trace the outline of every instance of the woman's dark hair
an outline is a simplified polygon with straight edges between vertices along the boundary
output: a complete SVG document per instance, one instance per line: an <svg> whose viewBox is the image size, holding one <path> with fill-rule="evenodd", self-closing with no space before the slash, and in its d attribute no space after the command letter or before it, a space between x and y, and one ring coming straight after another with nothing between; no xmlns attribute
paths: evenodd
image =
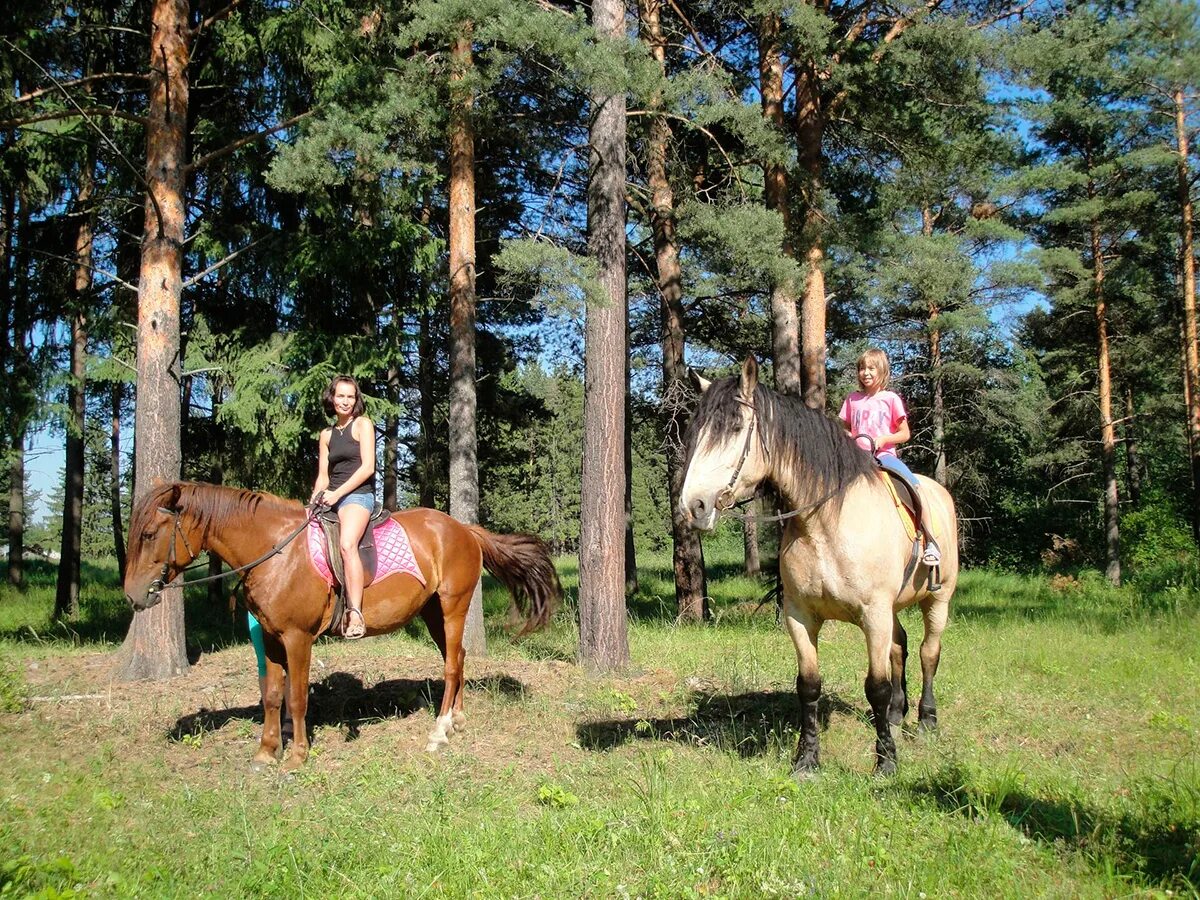
<svg viewBox="0 0 1200 900"><path fill-rule="evenodd" d="M351 413L351 419L356 418L364 413L365 407L361 390L355 378L347 375L338 375L333 378L323 395L322 400L323 408L327 416L336 418L336 412L333 401L338 384L345 383L352 385L355 391L355 403Z"/></svg>

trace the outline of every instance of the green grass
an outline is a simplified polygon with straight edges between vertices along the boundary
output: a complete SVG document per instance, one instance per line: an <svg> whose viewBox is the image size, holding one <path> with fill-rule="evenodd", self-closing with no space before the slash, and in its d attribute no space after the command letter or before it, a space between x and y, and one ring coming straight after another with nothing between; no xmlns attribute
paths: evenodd
<svg viewBox="0 0 1200 900"><path fill-rule="evenodd" d="M499 629L508 598L487 585L491 659L469 664L468 730L437 758L420 752L441 683L435 653L422 629L352 645L324 641L318 648L314 754L300 775L251 774L246 763L256 741L251 655L236 621L196 593L188 599L189 641L202 660L193 675L163 684L115 690L110 700L87 705L39 701L48 669L72 673L61 693L106 689L86 682L87 665L119 641L129 620L109 569L90 569L83 617L68 627L49 627L54 572L34 566L26 593L0 593L0 896L190 896L673 897L924 896L1085 897L1195 895L1200 881L1200 714L1197 598L1179 585L1111 590L1092 574L1069 580L968 571L955 600L938 680L940 732L931 738L908 734L899 742L900 772L887 780L870 775L872 738L862 691L866 652L858 629L834 623L821 634L826 713L821 776L799 784L788 776L795 739L794 654L770 604L751 614L766 586L738 575L735 555L709 559L716 625L674 624L668 555L642 555L639 592L630 605L631 672L591 677L574 665L575 561L561 560L569 607L548 633L514 647ZM212 707L193 685L205 677L230 695ZM912 649L919 643L920 617L905 615ZM920 685L914 651L909 687Z"/></svg>

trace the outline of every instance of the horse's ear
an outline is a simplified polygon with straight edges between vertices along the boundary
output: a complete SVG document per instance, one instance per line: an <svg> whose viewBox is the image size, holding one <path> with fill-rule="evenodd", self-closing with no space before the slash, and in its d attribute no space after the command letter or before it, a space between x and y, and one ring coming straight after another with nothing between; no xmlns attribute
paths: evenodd
<svg viewBox="0 0 1200 900"><path fill-rule="evenodd" d="M177 481L171 485L168 497L169 501L167 507L173 510L177 510L181 493L181 486Z"/></svg>
<svg viewBox="0 0 1200 900"><path fill-rule="evenodd" d="M689 377L693 385L700 394L706 392L711 385L711 381L702 377L699 373L689 367L688 372Z"/></svg>
<svg viewBox="0 0 1200 900"><path fill-rule="evenodd" d="M741 374L741 390L742 398L748 402L753 402L754 393L758 383L758 378L759 370L757 362L753 355L749 355L743 364L743 368Z"/></svg>

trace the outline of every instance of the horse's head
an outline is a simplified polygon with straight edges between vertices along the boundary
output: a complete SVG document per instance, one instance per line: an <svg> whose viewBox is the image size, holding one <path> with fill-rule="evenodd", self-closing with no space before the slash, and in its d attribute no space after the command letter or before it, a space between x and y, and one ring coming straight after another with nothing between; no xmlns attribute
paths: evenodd
<svg viewBox="0 0 1200 900"><path fill-rule="evenodd" d="M157 484L136 505L131 515L124 583L126 599L138 610L152 607L161 600L161 593L196 556L194 536L190 541L179 504L181 487L179 483Z"/></svg>
<svg viewBox="0 0 1200 900"><path fill-rule="evenodd" d="M692 374L703 395L689 426L686 437L688 456L680 506L684 520L694 528L707 531L715 527L719 514L739 501L751 497L767 473L767 459L755 397L758 381L758 364L752 356L745 361L740 375L710 383Z"/></svg>

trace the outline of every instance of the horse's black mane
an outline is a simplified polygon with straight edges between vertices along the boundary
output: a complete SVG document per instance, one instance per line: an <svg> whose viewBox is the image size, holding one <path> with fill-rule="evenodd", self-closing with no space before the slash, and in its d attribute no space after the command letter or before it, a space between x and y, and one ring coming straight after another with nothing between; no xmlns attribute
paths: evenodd
<svg viewBox="0 0 1200 900"><path fill-rule="evenodd" d="M131 542L137 543L156 509L161 508L186 510L195 520L196 525L206 537L214 523L224 523L232 518L253 515L263 503L291 505L296 503L268 493L196 482L180 481L157 485L136 505L131 515L130 532Z"/></svg>
<svg viewBox="0 0 1200 900"><path fill-rule="evenodd" d="M791 472L803 495L792 500L813 502L822 497L840 498L861 477L874 475L878 468L871 455L856 445L840 422L824 412L811 409L796 397L784 396L759 383L754 390L754 403L762 436L777 473ZM726 441L735 434L742 420L740 379L735 376L715 381L702 395L688 431L688 459L695 451L700 431L707 426L710 442ZM791 486L775 483L780 490Z"/></svg>

